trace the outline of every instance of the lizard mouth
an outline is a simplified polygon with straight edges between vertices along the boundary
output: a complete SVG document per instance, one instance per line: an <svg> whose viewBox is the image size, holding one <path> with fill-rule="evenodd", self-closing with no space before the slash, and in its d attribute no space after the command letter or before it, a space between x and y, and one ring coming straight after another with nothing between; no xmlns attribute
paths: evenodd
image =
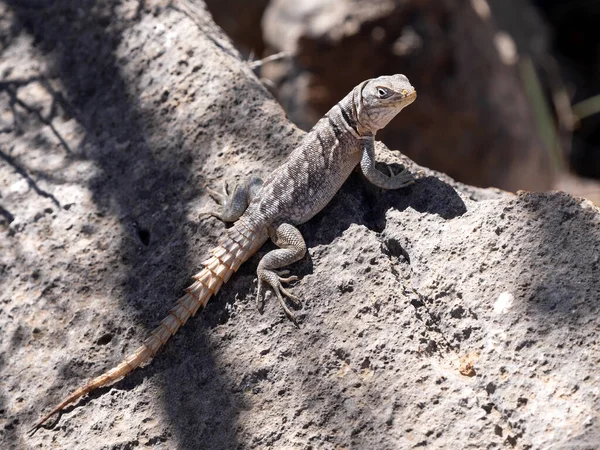
<svg viewBox="0 0 600 450"><path fill-rule="evenodd" d="M392 104L387 105L387 106L394 107L399 105L403 105L406 106L411 103L416 99L417 95L416 90L411 91L409 92L405 90L404 90L399 93L400 95L398 96L396 101Z"/></svg>

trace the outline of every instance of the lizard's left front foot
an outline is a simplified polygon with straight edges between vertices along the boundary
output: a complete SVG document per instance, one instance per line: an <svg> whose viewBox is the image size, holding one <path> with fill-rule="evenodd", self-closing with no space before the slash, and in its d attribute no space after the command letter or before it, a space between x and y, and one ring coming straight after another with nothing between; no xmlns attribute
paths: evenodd
<svg viewBox="0 0 600 450"><path fill-rule="evenodd" d="M363 171L364 174L369 181L378 187L388 190L394 190L408 186L414 183L415 179L414 175L405 168L395 175L392 169L388 164L387 168L391 176L388 176L371 166L371 168L367 171Z"/></svg>
<svg viewBox="0 0 600 450"><path fill-rule="evenodd" d="M387 168L390 174L390 178L383 183L385 185L390 187L383 187L386 189L398 189L409 185L415 183L415 176L404 167L398 174L394 174L391 166L387 165Z"/></svg>
<svg viewBox="0 0 600 450"><path fill-rule="evenodd" d="M374 143L373 138L364 141L363 145L363 153L360 166L363 173L369 181L378 187L388 190L392 190L402 188L414 183L415 179L414 177L406 168L397 174L395 174L389 165L387 166L390 176L388 176L376 169L375 164L376 164L375 157Z"/></svg>

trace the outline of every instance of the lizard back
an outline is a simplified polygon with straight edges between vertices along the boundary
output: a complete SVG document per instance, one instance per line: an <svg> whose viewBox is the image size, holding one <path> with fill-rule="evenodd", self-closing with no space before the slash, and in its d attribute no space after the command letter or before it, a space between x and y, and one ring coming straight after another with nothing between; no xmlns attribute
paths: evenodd
<svg viewBox="0 0 600 450"><path fill-rule="evenodd" d="M260 193L249 206L244 216L249 217L261 217L268 223L275 223L284 218L286 222L296 225L306 222L323 209L333 197L360 161L361 156L360 145L360 137L355 129L351 114L353 106L353 97L352 92L331 109L312 129L304 138L301 143L290 155L284 164L275 170L265 181Z"/></svg>

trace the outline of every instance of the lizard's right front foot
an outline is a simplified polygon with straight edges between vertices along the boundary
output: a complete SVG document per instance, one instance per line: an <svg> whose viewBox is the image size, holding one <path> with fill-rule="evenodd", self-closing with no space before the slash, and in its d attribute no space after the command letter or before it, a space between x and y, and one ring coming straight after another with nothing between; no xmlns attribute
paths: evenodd
<svg viewBox="0 0 600 450"><path fill-rule="evenodd" d="M262 310L264 283L266 283L272 288L276 295L282 308L288 317L296 324L298 324L296 318L292 311L286 305L283 296L290 298L297 306L301 306L301 302L299 298L291 293L283 287L281 283L287 283L299 280L297 276L281 277L280 275L285 275L289 272L284 271L279 274L274 271L264 269L259 271L258 276L259 278L257 292L257 307Z"/></svg>

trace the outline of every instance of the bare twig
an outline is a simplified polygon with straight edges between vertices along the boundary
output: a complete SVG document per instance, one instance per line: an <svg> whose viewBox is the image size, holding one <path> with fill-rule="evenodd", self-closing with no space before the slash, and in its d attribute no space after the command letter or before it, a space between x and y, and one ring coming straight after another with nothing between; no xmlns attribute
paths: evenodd
<svg viewBox="0 0 600 450"><path fill-rule="evenodd" d="M248 62L249 67L253 69L260 67L264 64L274 61L286 58L288 58L292 55L286 52L280 52L275 54L274 54L259 60Z"/></svg>
<svg viewBox="0 0 600 450"><path fill-rule="evenodd" d="M27 171L13 158L0 150L0 159L2 159L10 165L20 175L24 178L32 189L39 195L43 197L48 198L56 205L60 208L60 204L54 195L40 188L37 184L31 177Z"/></svg>

